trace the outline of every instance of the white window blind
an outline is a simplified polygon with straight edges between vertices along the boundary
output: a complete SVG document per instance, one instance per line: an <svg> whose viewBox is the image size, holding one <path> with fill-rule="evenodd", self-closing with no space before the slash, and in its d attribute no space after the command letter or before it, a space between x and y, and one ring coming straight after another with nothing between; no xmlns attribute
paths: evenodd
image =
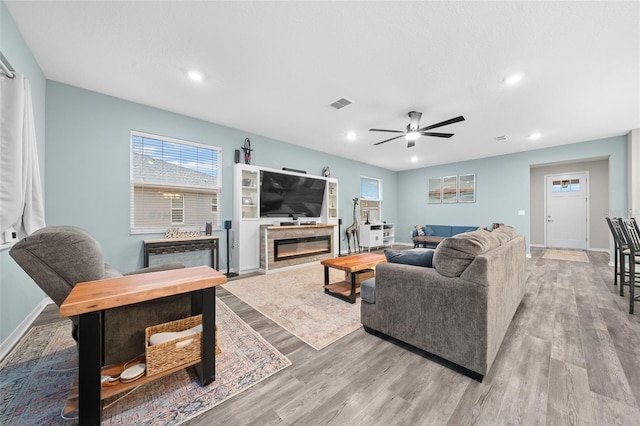
<svg viewBox="0 0 640 426"><path fill-rule="evenodd" d="M152 232L164 232L171 227L198 228L204 230L206 222L212 222L213 227L220 227L220 214L219 195L221 187L221 148L199 144L161 136L131 131L131 206L130 210L131 224L131 232L137 233Z"/></svg>

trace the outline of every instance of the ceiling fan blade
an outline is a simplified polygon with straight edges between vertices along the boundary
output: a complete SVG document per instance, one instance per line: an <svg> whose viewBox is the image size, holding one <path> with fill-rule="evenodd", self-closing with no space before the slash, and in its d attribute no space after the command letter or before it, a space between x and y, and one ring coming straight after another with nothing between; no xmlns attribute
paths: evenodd
<svg viewBox="0 0 640 426"><path fill-rule="evenodd" d="M440 137L445 138L449 138L453 136L455 134L449 133L443 133L425 132L421 132L420 134L425 136Z"/></svg>
<svg viewBox="0 0 640 426"><path fill-rule="evenodd" d="M379 145L383 143L397 139L402 137L405 135L402 135L395 137L379 142L374 144L375 145Z"/></svg>
<svg viewBox="0 0 640 426"><path fill-rule="evenodd" d="M419 129L420 132L428 130L447 125L451 124L465 120L463 116L459 116L436 124L435 124Z"/></svg>
<svg viewBox="0 0 640 426"><path fill-rule="evenodd" d="M415 140L409 140L407 144L407 148L411 148L411 147L415 146Z"/></svg>
<svg viewBox="0 0 640 426"><path fill-rule="evenodd" d="M401 133L405 133L405 131L395 130L379 129L375 129L371 128L373 129L369 129L369 131L386 132Z"/></svg>

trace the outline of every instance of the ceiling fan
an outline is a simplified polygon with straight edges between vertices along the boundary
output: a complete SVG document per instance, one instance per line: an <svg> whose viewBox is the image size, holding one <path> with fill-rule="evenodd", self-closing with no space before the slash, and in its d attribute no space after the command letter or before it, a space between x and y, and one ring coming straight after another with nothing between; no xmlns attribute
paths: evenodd
<svg viewBox="0 0 640 426"><path fill-rule="evenodd" d="M421 112L412 111L408 113L411 122L406 126L406 131L379 129L369 129L370 131L400 133L401 135L373 144L375 145L379 145L399 138L405 136L408 141L407 148L413 147L415 144L415 140L422 136L420 135L447 138L449 138L455 134L449 133L442 133L428 132L428 130L451 124L465 120L463 116L459 116L445 121L421 128L419 128L419 124L422 114Z"/></svg>

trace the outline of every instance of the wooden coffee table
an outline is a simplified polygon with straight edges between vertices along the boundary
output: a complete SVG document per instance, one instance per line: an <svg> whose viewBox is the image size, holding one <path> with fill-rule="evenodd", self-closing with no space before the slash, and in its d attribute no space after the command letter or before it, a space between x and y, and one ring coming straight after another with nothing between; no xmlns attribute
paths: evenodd
<svg viewBox="0 0 640 426"><path fill-rule="evenodd" d="M386 262L386 258L384 254L366 253L359 254L323 260L320 262L324 267L324 289L325 293L346 301L351 303L355 303L357 294L359 293L359 283L357 283L357 275L360 273L373 270L378 263ZM329 284L329 268L335 268L346 272L350 279L335 283Z"/></svg>

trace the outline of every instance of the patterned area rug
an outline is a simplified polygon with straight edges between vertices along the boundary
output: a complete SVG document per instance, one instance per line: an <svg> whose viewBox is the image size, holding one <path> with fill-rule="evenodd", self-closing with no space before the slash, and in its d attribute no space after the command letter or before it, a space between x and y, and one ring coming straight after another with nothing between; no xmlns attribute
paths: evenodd
<svg viewBox="0 0 640 426"><path fill-rule="evenodd" d="M588 255L583 251L573 250L547 249L543 256L544 259L561 260L581 262L589 262Z"/></svg>
<svg viewBox="0 0 640 426"><path fill-rule="evenodd" d="M292 363L261 337L222 302L217 300L216 322L218 326L218 341L223 353L216 356L216 381L207 387L201 387L193 368L182 370L160 379L145 384L110 405L111 401L104 401L103 425L172 425L179 424L204 412L274 374ZM67 424L60 415L77 371L77 352L71 336L69 321L64 321L32 328L0 365L0 425L42 425Z"/></svg>
<svg viewBox="0 0 640 426"><path fill-rule="evenodd" d="M224 288L314 348L321 349L361 327L360 318L360 298L358 297L354 305L324 293L324 266L317 264L239 279L224 284ZM330 283L345 280L345 272L330 268Z"/></svg>

